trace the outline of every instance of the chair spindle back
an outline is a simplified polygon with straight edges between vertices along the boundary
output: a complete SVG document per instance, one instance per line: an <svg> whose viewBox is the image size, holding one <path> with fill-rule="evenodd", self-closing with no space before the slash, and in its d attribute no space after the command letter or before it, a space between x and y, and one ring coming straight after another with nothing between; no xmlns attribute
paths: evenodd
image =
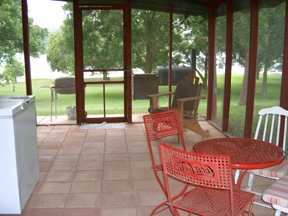
<svg viewBox="0 0 288 216"><path fill-rule="evenodd" d="M261 139L264 141L268 141L272 143L274 143L278 146L280 141L281 121L282 117L284 121L284 132L282 148L284 152L286 148L287 138L287 132L288 134L287 127L288 111L278 106L273 106L275 107L265 108L260 110L259 113L259 118L254 138L257 139ZM262 137L261 135L262 132Z"/></svg>

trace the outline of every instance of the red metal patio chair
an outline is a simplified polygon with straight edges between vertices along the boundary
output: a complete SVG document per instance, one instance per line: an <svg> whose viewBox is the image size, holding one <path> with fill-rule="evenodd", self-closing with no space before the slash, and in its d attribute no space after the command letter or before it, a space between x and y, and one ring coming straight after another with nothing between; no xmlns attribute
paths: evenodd
<svg viewBox="0 0 288 216"><path fill-rule="evenodd" d="M161 142L160 147L160 158L162 163L163 169L164 186L167 192L167 203L173 216L180 216L180 210L190 214L191 213L198 215L213 216L223 216L252 215L251 210L254 194L237 189L236 188L233 181L231 165L229 156L221 155L215 155L192 152L186 152L182 150L176 149ZM172 178L195 187L184 192L181 196L177 195L177 198L171 194L170 179Z"/></svg>
<svg viewBox="0 0 288 216"><path fill-rule="evenodd" d="M159 143L161 139L172 136L177 136L178 140L179 147L184 150L186 150L185 142L184 141L183 130L178 114L176 110L169 110L167 111L144 115L143 117L145 128L147 140L147 144L150 155L152 165L152 169L157 181L165 195L167 193L163 183L162 176L162 165L161 165L158 152L159 148ZM165 209L166 208L160 208L166 206L167 200L165 201L156 206L152 211L151 214L152 215Z"/></svg>

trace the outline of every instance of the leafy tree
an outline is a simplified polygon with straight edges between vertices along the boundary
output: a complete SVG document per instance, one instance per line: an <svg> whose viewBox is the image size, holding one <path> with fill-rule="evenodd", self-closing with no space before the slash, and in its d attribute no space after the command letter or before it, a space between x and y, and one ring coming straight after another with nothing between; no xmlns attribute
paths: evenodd
<svg viewBox="0 0 288 216"><path fill-rule="evenodd" d="M84 64L86 69L99 68L123 67L123 43L122 39L123 31L123 26L121 13L112 11L83 11L83 38ZM142 67L146 73L151 73L160 65L168 65L168 56L169 18L167 13L143 10L132 10L132 49L133 67ZM179 57L175 54L173 60L174 64L191 63L191 50L196 48L199 53L205 53L204 56L207 57L207 22L201 17L193 17L175 16L174 27L175 25L174 36L174 53L180 53ZM73 47L72 10L71 5L66 4L64 8L69 14L60 30L60 31L51 36L48 43L48 60L54 71L55 70L72 73L74 65L73 60ZM183 38L181 35L185 30L187 33L187 28L192 29L193 25L193 32L189 32ZM207 79L207 75L202 79Z"/></svg>
<svg viewBox="0 0 288 216"><path fill-rule="evenodd" d="M284 35L284 24L285 8L282 3L276 7L272 8L264 8L260 10L259 19L259 31L258 54L257 58L258 64L258 74L260 70L263 71L262 82L262 96L267 97L268 93L268 89L267 85L268 79L268 71L273 68L276 63L282 63L282 58Z"/></svg>
<svg viewBox="0 0 288 216"><path fill-rule="evenodd" d="M247 91L248 86L248 82L249 64L249 49L250 23L250 19L249 10L245 11L243 11L234 13L233 24L233 59L234 63L237 63L244 67L244 74L242 83L242 87L240 93L239 105L243 105L246 104ZM237 71L232 71L232 73L236 72Z"/></svg>
<svg viewBox="0 0 288 216"><path fill-rule="evenodd" d="M40 27L36 25L32 25L33 21L32 19L29 19L30 31L30 41L29 39L30 55L33 57L39 57L40 54L45 54L46 52L47 42L48 36L49 34L47 29L45 28ZM22 45L23 41L21 39L21 50L22 52Z"/></svg>
<svg viewBox="0 0 288 216"><path fill-rule="evenodd" d="M50 64L51 68L55 71L56 70L61 71L65 73L73 73L74 71L74 60L73 51L70 47L72 46L66 45L67 41L65 40L64 33L64 29L63 31L64 26L62 26L60 30L50 35L47 48L47 59ZM67 49L64 48L67 47Z"/></svg>
<svg viewBox="0 0 288 216"><path fill-rule="evenodd" d="M281 62L282 54L283 41L284 31L283 27L284 25L284 10L283 3L273 8L261 8L259 15L258 52L257 61L257 73L259 79L259 71L263 70L262 85L262 95L266 97L267 95L267 73L276 63ZM248 11L242 12L237 12L234 21L234 45L233 43L234 60L245 68L243 80L242 85L242 89L240 93L240 97L239 104L242 105L246 104L247 96L248 79L249 47L249 35L250 17Z"/></svg>
<svg viewBox="0 0 288 216"><path fill-rule="evenodd" d="M207 47L208 39L208 30L207 21L204 17L200 16L188 16L188 17L181 15L174 15L174 33L173 37L174 41L173 48L173 63L186 65L189 64L193 69L193 55L192 53L195 49L197 58L197 64L196 71L201 80L205 87L207 84L207 73L208 45ZM204 70L204 73L199 72Z"/></svg>
<svg viewBox="0 0 288 216"><path fill-rule="evenodd" d="M123 62L122 21L122 14L111 11L83 11L83 32L84 64L87 69L104 67L109 68L122 66ZM133 10L132 19L132 49L133 67L142 67L146 73L151 73L159 65L168 65L168 36L169 32L168 25L168 14L159 12L140 10ZM204 72L197 72L204 85L207 83L208 34L207 19L204 17L192 16L174 15L173 50L173 63L177 65L184 64L192 64L192 56L191 54L193 49L197 51L197 69ZM263 95L267 89L267 71L281 59L281 39L276 39L280 35L274 33L277 32L282 36L283 29L280 29L283 21L283 7L278 7L260 10L264 12L260 14L259 31L261 36L259 39L258 71L264 70L263 79ZM53 69L71 73L74 67L73 58L73 47L72 8L70 4L66 4L65 9L68 13L68 16L59 32L55 33L49 40L48 53L48 59ZM234 12L233 53L233 61L238 63L245 68L242 89L240 96L240 104L246 104L248 69L249 45L249 35L250 19L249 10ZM226 16L219 16L217 20L216 48L217 56L224 56L225 48ZM224 66L225 58L220 59L220 63Z"/></svg>
<svg viewBox="0 0 288 216"><path fill-rule="evenodd" d="M12 84L12 91L15 92L15 85L17 82L17 77L22 76L24 73L24 67L22 63L18 61L15 57L14 57L7 61L3 71L3 78L6 82L8 84Z"/></svg>
<svg viewBox="0 0 288 216"><path fill-rule="evenodd" d="M10 58L14 56L21 48L22 32L19 30L22 29L21 12L21 6L20 1L10 0L1 0L0 3L0 33L1 31L0 38L0 63L5 61L8 58Z"/></svg>
<svg viewBox="0 0 288 216"><path fill-rule="evenodd" d="M83 33L84 61L84 69L107 68L123 68L123 29L122 14L117 11L84 11L83 14ZM103 79L109 79L107 72L103 71Z"/></svg>
<svg viewBox="0 0 288 216"><path fill-rule="evenodd" d="M86 69L101 68L123 68L123 31L122 14L114 11L96 11L83 11L83 38L84 64ZM157 65L167 65L168 61L168 18L167 14L148 11L133 10L132 31L132 36L133 44L132 48L134 67L143 67L146 73L150 73L155 69ZM72 9L70 4L66 4L64 8L69 14L59 31L51 36L48 43L47 57L52 69L60 71L72 73L74 65L73 58L73 46Z"/></svg>
<svg viewBox="0 0 288 216"><path fill-rule="evenodd" d="M168 65L168 52L169 22L169 18L167 13L151 11L143 10L133 10L132 17L132 51L134 67L140 67L144 68L145 73L152 73L152 71L156 69L157 66L164 65Z"/></svg>
<svg viewBox="0 0 288 216"><path fill-rule="evenodd" d="M261 8L259 15L259 28L258 41L257 72L257 77L259 80L259 72L263 70L262 83L262 95L267 97L267 73L275 64L281 62L281 58L282 53L284 29L283 30L284 22L284 9L283 4L281 4L272 8ZM250 17L249 10L242 10L234 13L233 44L233 59L234 63L237 63L244 67L244 73L241 91L240 94L239 104L242 105L246 104L247 89L248 83L249 46L250 26ZM226 21L217 17L217 32L216 36L217 52L218 57L225 52L225 34L224 36L225 31ZM222 63L224 64L226 58L222 58Z"/></svg>
<svg viewBox="0 0 288 216"><path fill-rule="evenodd" d="M1 72L0 77L0 86L5 86L3 84L4 76Z"/></svg>
<svg viewBox="0 0 288 216"><path fill-rule="evenodd" d="M22 24L21 1L17 0L0 0L0 33L1 31L0 38L0 63L3 63L14 57L16 53L21 53L23 50L23 43ZM45 40L48 35L47 29L43 29L38 26L33 25L33 20L29 18L30 36L30 54L36 58L40 53L44 53L46 44L45 45Z"/></svg>

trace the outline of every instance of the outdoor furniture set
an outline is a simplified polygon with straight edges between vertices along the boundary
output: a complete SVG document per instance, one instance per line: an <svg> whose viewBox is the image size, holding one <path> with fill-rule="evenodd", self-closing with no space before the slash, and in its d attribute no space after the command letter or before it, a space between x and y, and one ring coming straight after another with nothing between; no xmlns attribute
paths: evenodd
<svg viewBox="0 0 288 216"><path fill-rule="evenodd" d="M266 109L262 109L259 113L260 117L257 126L256 133L254 139L236 138L220 138L205 140L195 144L192 150L188 150L183 137L183 130L179 113L175 110L170 110L162 112L154 113L143 116L147 139L148 149L151 157L152 165L152 169L161 188L166 198L166 200L155 207L150 215L156 215L168 208L173 216L179 216L181 211L192 213L199 215L233 215L254 215L251 211L252 204L260 204L266 207L272 207L276 210L275 215L280 216L281 212L288 213L288 177L287 173L288 167L285 157L285 147L287 128L288 112L279 106ZM277 179L263 194L253 192L253 175ZM171 184L171 179L177 180L183 183L183 188L176 194L172 193ZM167 142L167 137L177 135L179 145L172 144ZM281 121L284 121L283 148L279 146L281 135ZM246 174L248 174L248 188L243 188L243 180ZM258 194L266 203L265 205L255 201ZM275 140L276 145L272 144Z"/></svg>

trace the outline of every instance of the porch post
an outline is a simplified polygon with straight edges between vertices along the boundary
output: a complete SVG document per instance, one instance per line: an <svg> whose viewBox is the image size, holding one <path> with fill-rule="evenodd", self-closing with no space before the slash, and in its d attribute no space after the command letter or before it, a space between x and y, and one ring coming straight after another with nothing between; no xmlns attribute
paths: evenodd
<svg viewBox="0 0 288 216"><path fill-rule="evenodd" d="M249 57L248 80L248 84L247 88L248 88L247 94L246 109L245 124L244 133L244 137L249 138L251 137L252 131L253 118L254 102L255 93L256 75L257 58L258 38L258 23L259 9L259 5L258 0L251 0L250 3L250 14L251 18L250 25L250 36Z"/></svg>
<svg viewBox="0 0 288 216"><path fill-rule="evenodd" d="M26 91L26 95L32 95L32 87L31 74L30 57L29 38L29 26L28 11L28 7L27 0L23 0L21 1L22 5L22 19L23 37L23 48L24 54L25 72Z"/></svg>
<svg viewBox="0 0 288 216"><path fill-rule="evenodd" d="M123 19L124 25L124 39L123 37L124 43L124 77L126 83L125 88L125 105L126 103L125 112L125 117L128 123L132 123L132 91L131 87L132 83L132 73L131 52L131 7L130 3L125 7L124 11L124 15Z"/></svg>
<svg viewBox="0 0 288 216"><path fill-rule="evenodd" d="M286 0L286 5L285 24L285 31L284 40L283 59L282 77L281 88L281 93L280 104L283 108L288 109L288 3Z"/></svg>
<svg viewBox="0 0 288 216"><path fill-rule="evenodd" d="M283 58L282 77L281 83L281 87L280 106L283 107L284 109L288 109L288 65L288 2L286 1L285 23L284 41ZM281 120L280 134L280 138L279 143L282 147L283 144L284 134L284 124L285 122L283 117Z"/></svg>
<svg viewBox="0 0 288 216"><path fill-rule="evenodd" d="M172 56L173 48L173 14L172 9L169 14L169 63L168 78L169 92L173 91L172 90L173 78L172 66L173 62ZM169 107L171 104L171 95L169 95Z"/></svg>
<svg viewBox="0 0 288 216"><path fill-rule="evenodd" d="M207 111L207 120L211 120L212 119L213 105L215 99L214 96L214 89L215 69L215 33L216 17L215 8L209 8L208 21L208 92Z"/></svg>
<svg viewBox="0 0 288 216"><path fill-rule="evenodd" d="M82 15L78 0L74 0L73 3L73 7L74 29L74 48L75 70L75 78L76 96L76 100L77 120L77 124L79 124L84 121L85 116L84 103L85 96L84 91L85 90L83 84L83 44L82 39L83 41L82 34Z"/></svg>
<svg viewBox="0 0 288 216"><path fill-rule="evenodd" d="M232 0L227 0L226 9L227 13L226 20L226 52L225 73L225 78L224 91L223 110L222 131L227 131L229 127L229 118L230 106L231 86L231 78L232 60L233 40L233 7Z"/></svg>

